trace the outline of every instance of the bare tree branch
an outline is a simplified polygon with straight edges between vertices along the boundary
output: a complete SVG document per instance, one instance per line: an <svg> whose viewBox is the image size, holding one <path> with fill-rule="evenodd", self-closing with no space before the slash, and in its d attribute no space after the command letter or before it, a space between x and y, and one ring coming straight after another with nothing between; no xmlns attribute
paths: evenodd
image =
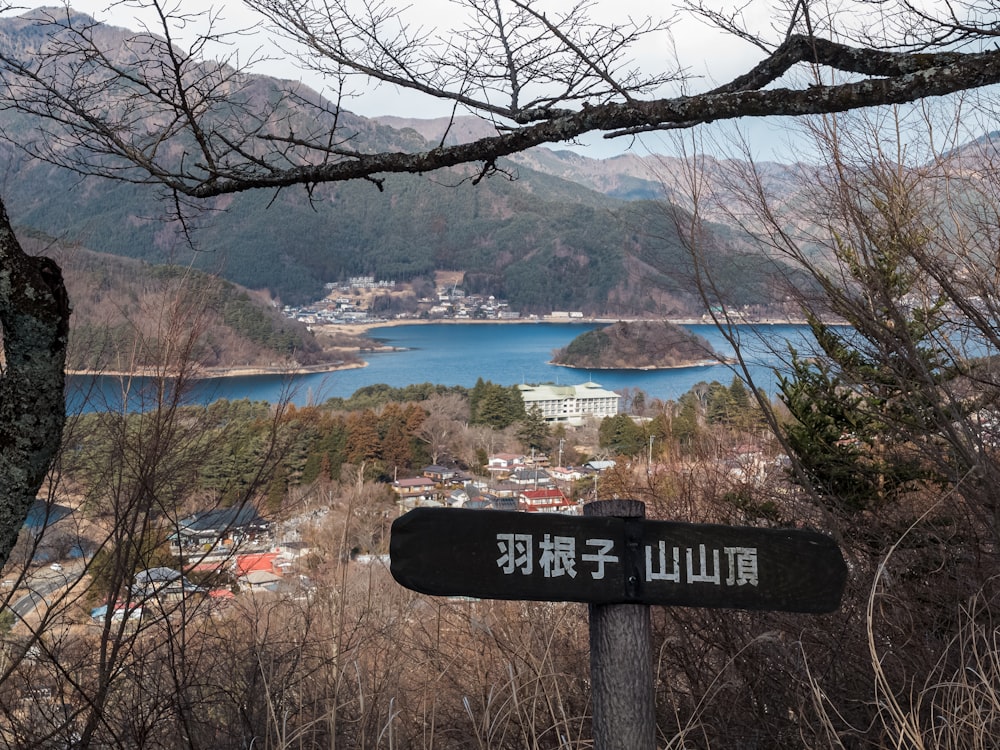
<svg viewBox="0 0 1000 750"><path fill-rule="evenodd" d="M452 36L408 25L401 9L383 0L369 0L359 11L343 2L248 0L309 56L310 66L336 76L340 93L352 75L406 88L489 118L497 125L497 135L470 143L400 151L379 151L355 138L366 125L306 88L287 85L276 90L231 61L209 62L196 55L208 42L228 40L212 28L215 18L195 16L208 26L188 53L172 42L171 28L194 18L167 13L157 0L141 0L156 10L163 31L115 36L88 17L63 10L34 12L22 20L43 30L38 47L0 56L5 106L40 117L40 138L23 146L34 156L83 173L163 186L176 194L199 199L250 190L374 178L387 173L423 173L468 163L495 164L497 159L538 145L560 143L598 132L609 138L651 130L689 128L697 124L737 118L826 114L940 96L1000 82L1000 52L900 51L850 45L794 31L797 26L812 30L815 22L799 4L790 10L786 37L749 71L714 89L687 96L655 97L667 82L683 80L682 72L638 73L627 60L633 46L649 34L666 31L668 22L645 19L619 24L601 24L591 18L595 3L581 2L554 16L528 0L462 0ZM774 85L799 66L838 71L845 80L796 88ZM715 21L736 34L736 19Z"/></svg>

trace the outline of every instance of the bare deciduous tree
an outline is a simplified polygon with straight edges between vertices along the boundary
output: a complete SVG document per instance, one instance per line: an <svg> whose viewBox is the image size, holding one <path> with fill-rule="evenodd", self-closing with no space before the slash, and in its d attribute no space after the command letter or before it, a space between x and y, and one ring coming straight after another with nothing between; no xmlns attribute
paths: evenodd
<svg viewBox="0 0 1000 750"><path fill-rule="evenodd" d="M453 453L458 437L464 426L468 423L469 413L467 400L456 394L436 395L427 401L425 405L428 415L419 428L417 435L426 444L432 464L438 464L442 458Z"/></svg>
<svg viewBox="0 0 1000 750"><path fill-rule="evenodd" d="M190 747L212 744L201 709L216 710L221 703L214 688L206 696L204 678L219 654L212 625L217 603L187 577L194 575L214 589L226 578L218 573L239 543L193 544L183 543L183 520L195 510L213 510L223 506L223 491L198 491L207 456L234 433L227 418L206 407L187 404L191 380L199 370L196 355L212 311L198 284L183 274L164 287L159 307L122 339L133 358L122 363L126 370L146 369L148 377L123 376L117 397L97 388L88 403L97 409L67 419L66 440L73 448L63 450L48 477L45 528L37 522L22 534L27 551L23 561L9 561L1 602L14 621L0 639L0 744L142 747L165 735ZM285 399L264 412L266 436L254 458L254 476L232 497L233 511L259 504L266 484L286 450L280 434ZM182 592L138 585L142 575L163 566L174 568L185 584ZM220 569L206 573L195 570L207 559ZM37 565L47 555L63 564L52 567ZM75 512L62 519L57 501ZM58 414L66 413L60 393Z"/></svg>
<svg viewBox="0 0 1000 750"><path fill-rule="evenodd" d="M825 700L843 710L823 730L830 735L863 737L878 747L905 722L916 744L932 744L941 724L937 672L970 670L970 656L955 645L976 629L961 621L973 601L994 601L998 507L996 500L998 400L996 354L1000 351L996 248L1000 242L995 138L968 140L964 110L946 111L927 107L847 114L810 121L818 163L800 165L794 200L783 200L772 190L771 173L742 144L726 178L700 176L703 202L715 186L715 206L695 205L694 218L719 210L799 275L785 278L787 292L814 326L814 342L801 341L779 396L788 410L770 410L771 426L791 459L797 492L773 497L786 522L819 525L835 533L852 562L851 585L838 614L845 634L823 686ZM751 373L747 327L722 314L718 321ZM892 704L894 728L886 726L854 696L875 690ZM715 305L726 302L709 269L701 268L702 291ZM831 657L819 640L802 649L816 670ZM763 488L750 487L745 495L732 496L743 510L768 499ZM685 234L696 251L698 226ZM863 643L852 634L867 628ZM985 608L974 616L987 622Z"/></svg>
<svg viewBox="0 0 1000 750"><path fill-rule="evenodd" d="M815 123L813 133L822 164L801 166L800 189L794 201L778 202L769 192L766 176L745 150L718 197L733 222L743 227L765 249L803 273L796 279L786 279L786 290L814 324L818 346L799 352L799 375L811 369L814 378L802 408L817 414L822 383L829 400L842 399L845 422L828 413L833 443L821 448L818 434L813 435L814 450L823 450L827 468L836 471L834 453L863 457L871 474L870 492L854 510L880 505L892 496L925 483L955 488L965 508L997 535L997 506L991 495L998 469L994 449L997 394L992 356L998 349L996 259L997 233L996 144L990 139L961 146L957 121L948 129L910 112L884 118L855 114ZM822 484L833 475L801 465L800 483L816 492L820 505L843 493ZM855 489L861 487L860 462L844 476ZM706 296L716 295L707 269L703 277ZM851 334L828 328L831 321L850 325ZM784 397L795 412L795 391L785 388ZM784 425L772 421L777 435L790 436ZM802 451L785 444L794 460Z"/></svg>
<svg viewBox="0 0 1000 750"><path fill-rule="evenodd" d="M760 50L761 62L726 84L691 94L664 96L665 86L688 84L683 66L643 72L630 61L634 46L648 36L668 32L673 17L600 22L593 1L554 10L531 0L457 2L453 29L423 29L409 23L402 9L388 2L314 2L310 0L247 0L301 56L306 66L325 73L341 87L358 78L412 90L490 120L498 132L470 143L402 151L369 150L353 145L365 125L339 106L300 86L286 85L279 97L266 97L260 80L237 58L209 61L205 51L232 40L217 31L212 14L154 0L123 0L110 6L150 11L157 22L139 33L122 35L66 7L29 12L20 23L38 28L31 41L0 56L1 105L38 117L36 139L19 144L34 156L81 173L165 187L182 215L181 202L260 188L276 189L356 179L378 180L386 173L422 173L462 164L479 163L477 179L497 169L497 159L541 144L562 142L593 132L613 137L744 117L817 114L912 101L1000 82L1000 53L990 45L996 25L973 4L948 6L941 17L911 4L851 4L817 14L809 3L776 3L774 32L760 35L738 24L743 9L728 13L692 2L687 9ZM3 504L4 527L14 529L43 475L60 436L62 345L69 310L56 269L50 263L19 258L12 250L0 294L5 344L3 473L11 500ZM783 86L799 68L809 72L805 86ZM14 539L0 540L0 556L5 558ZM192 39L179 31L202 28Z"/></svg>

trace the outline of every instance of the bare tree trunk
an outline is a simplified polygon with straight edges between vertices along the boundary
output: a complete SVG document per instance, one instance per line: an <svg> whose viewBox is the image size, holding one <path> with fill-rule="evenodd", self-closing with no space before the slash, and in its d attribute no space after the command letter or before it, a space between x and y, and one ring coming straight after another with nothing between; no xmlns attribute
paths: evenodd
<svg viewBox="0 0 1000 750"><path fill-rule="evenodd" d="M65 420L64 377L70 307L60 269L51 259L25 255L12 229L4 205L0 201L0 322L2 326L4 363L0 371L0 565L7 560L22 525L60 445Z"/></svg>

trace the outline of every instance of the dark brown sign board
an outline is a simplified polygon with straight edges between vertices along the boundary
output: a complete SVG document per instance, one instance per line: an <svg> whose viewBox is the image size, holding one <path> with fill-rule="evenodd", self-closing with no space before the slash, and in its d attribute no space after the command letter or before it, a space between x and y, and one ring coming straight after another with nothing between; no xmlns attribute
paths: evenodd
<svg viewBox="0 0 1000 750"><path fill-rule="evenodd" d="M833 612L839 605L848 573L841 551L831 538L814 530L768 529L646 520L642 518L588 517L559 514L419 507L393 521L390 544L391 574L401 585L422 593L441 596L581 602L595 604L634 604L707 607L815 613Z"/></svg>

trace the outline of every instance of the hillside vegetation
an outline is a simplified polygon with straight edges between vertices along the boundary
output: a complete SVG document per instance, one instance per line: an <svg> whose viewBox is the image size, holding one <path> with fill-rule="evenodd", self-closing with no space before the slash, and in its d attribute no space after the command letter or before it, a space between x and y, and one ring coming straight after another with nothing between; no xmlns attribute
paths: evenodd
<svg viewBox="0 0 1000 750"><path fill-rule="evenodd" d="M307 196L291 191L275 196L256 192L214 203L213 211L199 218L192 251L173 224L155 217L163 208L151 191L96 181L70 199L79 179L13 156L15 177L8 207L20 224L105 252L157 264L176 263L215 273L246 288L263 290L286 305L308 303L324 296L324 284L362 275L401 282L432 278L439 271L465 272L464 291L508 300L512 308L526 314L575 309L587 314L633 317L649 314L680 316L703 312L704 304L694 293L690 258L663 206L653 201L624 203L561 180L520 170L517 182L500 177L475 185L458 185L465 175L455 171L446 184L409 177L387 177L383 193L368 184L348 184L315 190L311 204ZM737 235L720 226L705 240L705 263L720 272L719 284L739 306L766 304L780 295L771 272ZM0 113L0 126L7 127L5 114Z"/></svg>
<svg viewBox="0 0 1000 750"><path fill-rule="evenodd" d="M300 408L244 400L133 413L80 415L61 462L60 501L71 486L81 499L72 517L49 525L41 539L27 528L5 574L10 604L27 595L31 574L52 577L49 560L57 560L74 585L47 596L42 617L8 618L0 637L10 662L0 695L1 730L19 739L10 747L40 747L59 730L71 738L86 720L97 726L91 747L134 748L140 731L163 748L190 726L190 748L287 747L290 735L305 750L336 747L383 750L390 731L401 748L499 748L593 748L587 609L575 603L476 600L418 595L399 586L379 560L388 548L392 520L405 505L389 484L420 473L435 456L477 477L477 485L508 484L488 474L493 451L554 456L577 468L597 455L618 457L611 468L561 485L569 498L643 498L649 519L784 529L811 527L838 532L852 575L839 610L820 616L689 607L651 607L653 673L677 676L677 684L655 683L656 727L665 747L736 748L988 747L981 722L962 720L971 702L998 700L993 588L975 596L979 539L971 513L939 502L937 488L873 514L814 505L785 470L780 446L763 429L763 413L742 382L700 382L672 403L632 399L633 411L580 427L541 425L540 435L529 430L531 415L496 408L519 392L483 381L471 390L423 384L401 389L373 385L344 401ZM170 544L179 520L230 507L259 511L282 534L211 546L211 554ZM873 695L881 685L916 685L898 699L925 744L904 745ZM152 569L182 571L196 587L172 600L132 585ZM255 588L240 564L264 559L283 548L273 593ZM457 478L434 487L432 502L445 503L461 485ZM902 536L906 544L887 557L881 550ZM122 615L107 617L106 602L121 602ZM166 434L156 452L139 449ZM26 565L37 548L46 564ZM56 639L60 648L29 649ZM273 706L292 707L276 721ZM699 725L698 743L683 745ZM866 624L869 599L878 609Z"/></svg>
<svg viewBox="0 0 1000 750"><path fill-rule="evenodd" d="M563 366L594 369L651 369L689 366L719 359L707 340L677 325L663 321L620 322L609 326L585 332L574 339L566 347L555 352L552 362Z"/></svg>
<svg viewBox="0 0 1000 750"><path fill-rule="evenodd" d="M202 366L211 368L308 366L358 359L347 353L324 347L306 327L285 317L260 295L204 273L175 265L154 265L74 247L62 246L36 234L25 238L26 248L52 256L63 269L72 304L68 369L106 371L133 370L162 362L167 348L191 347L185 354Z"/></svg>

